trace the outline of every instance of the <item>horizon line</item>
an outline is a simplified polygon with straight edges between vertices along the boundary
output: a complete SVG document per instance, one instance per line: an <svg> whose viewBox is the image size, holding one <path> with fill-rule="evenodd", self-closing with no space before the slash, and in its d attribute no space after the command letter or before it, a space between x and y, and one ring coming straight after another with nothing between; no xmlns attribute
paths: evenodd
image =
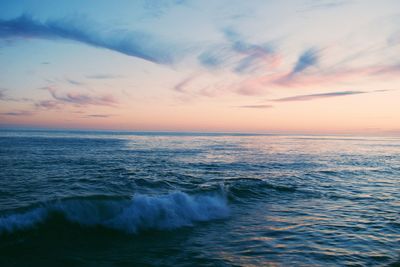
<svg viewBox="0 0 400 267"><path fill-rule="evenodd" d="M343 133L335 132L320 132L292 131L278 131L274 132L272 131L268 132L234 131L217 131L185 130L142 130L134 129L130 130L124 129L116 129L74 128L52 127L31 126L11 125L4 125L0 124L0 131L20 131L33 132L37 131L60 132L87 132L110 133L145 134L166 134L209 135L237 135L260 136L298 136L302 135L307 136L346 136L361 137L365 136L372 137L376 136L377 137L400 137L400 131L372 132L341 132Z"/></svg>

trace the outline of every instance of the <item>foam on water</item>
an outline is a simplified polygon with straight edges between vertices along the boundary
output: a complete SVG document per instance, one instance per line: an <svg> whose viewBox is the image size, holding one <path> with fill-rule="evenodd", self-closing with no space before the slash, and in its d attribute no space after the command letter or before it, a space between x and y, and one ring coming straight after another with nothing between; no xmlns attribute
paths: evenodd
<svg viewBox="0 0 400 267"><path fill-rule="evenodd" d="M199 222L225 218L229 215L229 208L225 197L218 195L189 195L183 192L178 191L165 195L154 196L137 194L130 200L67 200L49 204L43 207L35 208L27 212L0 217L0 233L10 233L19 230L28 229L50 220L52 216L59 214L67 221L73 223L77 223L84 226L101 226L118 230L130 233L135 233L143 229L172 229L187 226L192 226L194 222Z"/></svg>
<svg viewBox="0 0 400 267"><path fill-rule="evenodd" d="M12 232L16 230L26 229L31 227L43 221L44 221L47 216L48 212L46 209L42 208L36 208L32 210L25 213L7 215L9 216L0 217L0 234L3 232Z"/></svg>

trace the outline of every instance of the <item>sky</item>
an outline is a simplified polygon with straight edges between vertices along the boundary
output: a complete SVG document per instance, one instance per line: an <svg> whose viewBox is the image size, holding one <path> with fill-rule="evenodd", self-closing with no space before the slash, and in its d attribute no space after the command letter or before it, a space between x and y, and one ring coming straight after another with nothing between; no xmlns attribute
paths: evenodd
<svg viewBox="0 0 400 267"><path fill-rule="evenodd" d="M400 134L400 0L251 0L247 1L237 0L146 0L126 1L76 0L64 1L42 0L0 0L0 126L9 127L151 131L230 132L330 134Z"/></svg>

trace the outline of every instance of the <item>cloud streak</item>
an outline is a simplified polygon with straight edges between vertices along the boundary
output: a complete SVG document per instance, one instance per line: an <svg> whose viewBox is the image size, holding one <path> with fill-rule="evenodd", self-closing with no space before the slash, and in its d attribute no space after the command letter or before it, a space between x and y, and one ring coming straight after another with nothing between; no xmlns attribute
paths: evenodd
<svg viewBox="0 0 400 267"><path fill-rule="evenodd" d="M256 109L266 109L273 108L273 106L271 105L263 104L259 104L257 105L247 105L237 106L239 108Z"/></svg>
<svg viewBox="0 0 400 267"><path fill-rule="evenodd" d="M295 86L302 85L308 82L311 78L311 84L317 76L317 80L321 80L321 73L315 73L305 72L310 68L317 65L319 60L319 51L315 48L311 48L302 52L291 69L285 72L274 72L259 76L250 77L242 82L239 86L238 93L246 95L256 95L263 92L263 88L270 86ZM275 63L271 65L276 67L279 63L280 59L279 55L273 54L272 58Z"/></svg>
<svg viewBox="0 0 400 267"><path fill-rule="evenodd" d="M293 75L304 71L310 67L311 67L317 64L318 62L318 52L316 49L312 48L310 48L302 53L299 57L291 73L291 75Z"/></svg>
<svg viewBox="0 0 400 267"><path fill-rule="evenodd" d="M34 114L30 111L26 111L20 110L22 111L12 111L8 112L0 113L0 115L7 116L30 116Z"/></svg>
<svg viewBox="0 0 400 267"><path fill-rule="evenodd" d="M8 90L6 89L0 89L0 101L11 102L32 102L32 99L28 98L16 98L7 96L4 92Z"/></svg>
<svg viewBox="0 0 400 267"><path fill-rule="evenodd" d="M85 84L84 83L76 80L70 79L66 79L66 80L69 84L77 86L81 86Z"/></svg>
<svg viewBox="0 0 400 267"><path fill-rule="evenodd" d="M259 44L250 42L231 28L226 28L221 31L226 41L218 45L214 45L209 47L199 55L197 59L202 66L210 70L225 68L229 67L231 71L236 74L251 74L255 72L265 65L276 65L280 58L276 52L274 46L270 43L263 43Z"/></svg>
<svg viewBox="0 0 400 267"><path fill-rule="evenodd" d="M334 92L315 94L304 95L300 95L289 97L275 99L272 101L279 102L286 102L303 101L307 101L316 99L327 98L353 95L369 93L370 92L360 91L337 91L339 92Z"/></svg>
<svg viewBox="0 0 400 267"><path fill-rule="evenodd" d="M268 64L276 64L279 58L272 45L267 43L265 44L255 44L247 42L243 37L236 32L231 29L225 29L223 32L226 38L231 44L231 49L242 57L236 65L233 70L237 74L249 73L253 72L261 66L259 65Z"/></svg>
<svg viewBox="0 0 400 267"><path fill-rule="evenodd" d="M130 56L143 59L158 64L172 64L174 60L173 54L168 51L168 46L159 42L153 37L147 34L140 32L121 30L112 31L106 34L98 30L94 26L90 27L91 24L78 18L40 21L28 15L24 14L11 20L0 20L0 39L21 38L34 38L54 40L61 39L74 41L88 45L107 49L121 53Z"/></svg>
<svg viewBox="0 0 400 267"><path fill-rule="evenodd" d="M340 7L353 2L354 1L348 0L323 0L318 1L314 1L307 4L304 9L300 10L300 12L315 11L315 10L326 9L335 8Z"/></svg>
<svg viewBox="0 0 400 267"><path fill-rule="evenodd" d="M58 101L50 100L44 100L35 103L35 107L39 109L44 109L48 110L53 109L59 109L60 103Z"/></svg>
<svg viewBox="0 0 400 267"><path fill-rule="evenodd" d="M106 114L90 114L86 116L83 117L88 118L107 118L112 116L114 115Z"/></svg>
<svg viewBox="0 0 400 267"><path fill-rule="evenodd" d="M381 89L383 90L363 91L340 91L324 93L315 94L301 95L270 100L270 101L277 102L288 102L305 101L309 101L319 99L337 97L344 96L348 96L362 94L374 93L378 93L392 91L394 90ZM274 107L273 105L265 104L256 104L254 105L249 105L237 106L239 108L262 109L272 108Z"/></svg>
<svg viewBox="0 0 400 267"><path fill-rule="evenodd" d="M395 64L391 65L380 65L362 66L350 68L333 68L319 69L315 71L307 73L305 72L300 75L292 75L290 73L276 73L250 77L238 83L236 91L237 93L245 95L259 95L264 94L267 88L275 88L276 86L283 87L300 87L304 88L317 86L337 84L344 82L353 82L361 79L386 77L389 79L398 78L400 73L400 64Z"/></svg>
<svg viewBox="0 0 400 267"><path fill-rule="evenodd" d="M186 89L193 81L197 76L195 75L190 75L176 84L173 88L173 90L174 90L181 93L187 93Z"/></svg>
<svg viewBox="0 0 400 267"><path fill-rule="evenodd" d="M87 75L86 78L91 79L105 80L106 79L113 79L122 77L121 75L105 74L96 74L92 75Z"/></svg>
<svg viewBox="0 0 400 267"><path fill-rule="evenodd" d="M92 96L87 94L77 93L70 93L62 94L58 93L55 89L50 87L46 87L45 89L47 89L53 98L61 103L67 103L76 105L81 106L89 105L108 106L114 106L118 103L117 102L112 95ZM48 107L54 106L54 102L44 102L44 106L48 105ZM43 102L42 105L43 107Z"/></svg>

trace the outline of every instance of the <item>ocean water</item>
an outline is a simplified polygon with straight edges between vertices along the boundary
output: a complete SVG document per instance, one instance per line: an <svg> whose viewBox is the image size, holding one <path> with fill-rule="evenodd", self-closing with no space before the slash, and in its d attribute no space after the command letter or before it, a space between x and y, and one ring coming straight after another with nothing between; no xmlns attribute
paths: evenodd
<svg viewBox="0 0 400 267"><path fill-rule="evenodd" d="M390 137L294 136L227 134L141 133L48 131L24 131L2 130L0 134L0 266L387 266L398 263L400 256L400 138Z"/></svg>

